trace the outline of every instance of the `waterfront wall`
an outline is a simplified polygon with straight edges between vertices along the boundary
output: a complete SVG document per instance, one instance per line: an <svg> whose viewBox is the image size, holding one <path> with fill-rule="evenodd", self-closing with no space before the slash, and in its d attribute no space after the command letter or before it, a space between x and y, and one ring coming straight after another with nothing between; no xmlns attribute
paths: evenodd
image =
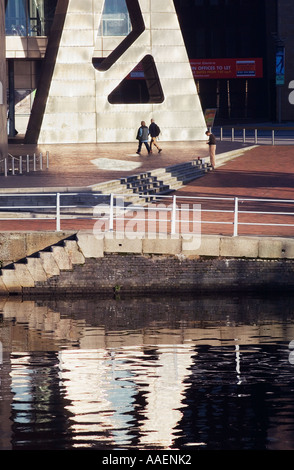
<svg viewBox="0 0 294 470"><path fill-rule="evenodd" d="M181 237L164 239L152 239L138 238L131 240L125 237L112 238L112 234L96 239L92 232L81 231L66 238L19 261L6 266L1 270L0 283L0 291L2 295L13 294L29 295L46 294L114 294L118 295L129 294L147 294L165 292L174 294L184 292L206 292L250 290L268 290L272 292L281 290L291 290L294 286L294 240L278 238L203 236L187 249L187 241Z"/></svg>

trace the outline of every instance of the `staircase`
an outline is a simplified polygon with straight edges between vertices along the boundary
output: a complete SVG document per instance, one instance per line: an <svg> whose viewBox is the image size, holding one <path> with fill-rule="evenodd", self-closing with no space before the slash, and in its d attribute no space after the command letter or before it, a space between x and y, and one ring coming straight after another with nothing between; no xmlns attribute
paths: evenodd
<svg viewBox="0 0 294 470"><path fill-rule="evenodd" d="M187 183L203 176L206 172L212 170L211 166L206 163L201 159L196 159L191 161L171 166L165 168L161 168L115 180L95 185L95 191L99 191L104 194L108 193L121 194L126 195L125 200L127 202L142 204L156 200L156 196L167 194L180 188ZM145 196L140 198L140 195Z"/></svg>
<svg viewBox="0 0 294 470"><path fill-rule="evenodd" d="M54 276L59 276L61 271L72 271L74 264L85 264L85 258L78 245L75 234L55 244L26 257L16 262L10 264L2 268L0 272L0 295L23 294L28 287L28 291L39 283L45 283L50 278Z"/></svg>
<svg viewBox="0 0 294 470"><path fill-rule="evenodd" d="M131 205L143 205L158 200L158 196L168 194L180 188L189 182L205 175L205 173L211 170L211 166L206 163L201 159L196 159L191 161L171 166L164 168L160 168L130 176L93 185L87 190L82 190L74 195L63 193L62 198L62 205L67 207L62 209L62 213L70 215L84 214L85 215L93 213L93 207L100 204L109 204L109 195L114 194L116 198L120 195L122 195L125 206ZM17 213L19 217L29 217L32 212L36 216L40 214L49 216L56 213L56 192L48 192L41 195L30 194L26 196L21 205L19 195L9 194L2 194L0 200L1 211L8 217L10 212L13 217ZM23 208L19 207L23 204Z"/></svg>

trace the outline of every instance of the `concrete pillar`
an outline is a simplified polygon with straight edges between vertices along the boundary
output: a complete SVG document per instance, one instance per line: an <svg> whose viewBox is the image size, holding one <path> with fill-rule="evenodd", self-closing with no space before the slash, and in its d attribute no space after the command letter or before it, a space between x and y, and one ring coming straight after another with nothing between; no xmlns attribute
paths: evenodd
<svg viewBox="0 0 294 470"><path fill-rule="evenodd" d="M7 156L8 149L7 128L7 114L6 91L6 64L5 41L5 0L0 0L0 160Z"/></svg>

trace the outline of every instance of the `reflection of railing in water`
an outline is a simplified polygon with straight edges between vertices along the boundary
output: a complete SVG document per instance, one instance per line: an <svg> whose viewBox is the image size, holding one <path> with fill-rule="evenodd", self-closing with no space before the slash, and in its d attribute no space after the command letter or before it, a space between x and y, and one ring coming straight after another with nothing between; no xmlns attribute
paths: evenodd
<svg viewBox="0 0 294 470"><path fill-rule="evenodd" d="M31 171L42 171L44 168L49 169L49 152L47 151L45 157L41 152L38 156L35 152L32 157L29 155L16 157L10 154L6 157L0 161L0 175L4 175L6 178L9 174L13 175L27 173Z"/></svg>

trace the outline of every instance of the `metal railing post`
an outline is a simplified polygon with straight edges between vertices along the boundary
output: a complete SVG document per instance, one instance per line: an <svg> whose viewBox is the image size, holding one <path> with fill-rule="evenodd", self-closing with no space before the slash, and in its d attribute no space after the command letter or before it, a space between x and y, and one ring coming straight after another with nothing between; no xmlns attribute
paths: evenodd
<svg viewBox="0 0 294 470"><path fill-rule="evenodd" d="M220 141L224 140L223 139L223 129L221 126L220 131Z"/></svg>
<svg viewBox="0 0 294 470"><path fill-rule="evenodd" d="M109 231L113 231L114 219L114 197L112 192L110 195L110 208L109 225Z"/></svg>
<svg viewBox="0 0 294 470"><path fill-rule="evenodd" d="M26 162L26 170L28 174L30 170L30 165L29 156L27 153Z"/></svg>
<svg viewBox="0 0 294 470"><path fill-rule="evenodd" d="M22 156L20 156L19 159L19 174L22 174Z"/></svg>
<svg viewBox="0 0 294 470"><path fill-rule="evenodd" d="M273 128L272 133L272 145L275 145L275 132Z"/></svg>
<svg viewBox="0 0 294 470"><path fill-rule="evenodd" d="M231 139L233 143L234 140L234 128L232 128L232 134Z"/></svg>
<svg viewBox="0 0 294 470"><path fill-rule="evenodd" d="M40 158L39 156L40 160L39 164L40 166L40 170L44 169L43 168L43 156L41 152L40 154Z"/></svg>
<svg viewBox="0 0 294 470"><path fill-rule="evenodd" d="M235 197L234 212L234 226L233 237L238 236L238 197Z"/></svg>
<svg viewBox="0 0 294 470"><path fill-rule="evenodd" d="M49 166L49 153L47 150L46 155L46 167L48 170Z"/></svg>
<svg viewBox="0 0 294 470"><path fill-rule="evenodd" d="M172 235L176 233L176 195L173 196L172 210L171 227L171 233Z"/></svg>
<svg viewBox="0 0 294 470"><path fill-rule="evenodd" d="M247 142L246 141L246 129L243 129L243 143Z"/></svg>
<svg viewBox="0 0 294 470"><path fill-rule="evenodd" d="M257 129L255 129L255 144L257 144Z"/></svg>
<svg viewBox="0 0 294 470"><path fill-rule="evenodd" d="M56 196L56 231L60 231L60 193L57 193Z"/></svg>
<svg viewBox="0 0 294 470"><path fill-rule="evenodd" d="M8 173L7 159L6 157L4 160L4 172L6 178Z"/></svg>
<svg viewBox="0 0 294 470"><path fill-rule="evenodd" d="M33 171L36 171L36 155L34 152L33 157Z"/></svg>

